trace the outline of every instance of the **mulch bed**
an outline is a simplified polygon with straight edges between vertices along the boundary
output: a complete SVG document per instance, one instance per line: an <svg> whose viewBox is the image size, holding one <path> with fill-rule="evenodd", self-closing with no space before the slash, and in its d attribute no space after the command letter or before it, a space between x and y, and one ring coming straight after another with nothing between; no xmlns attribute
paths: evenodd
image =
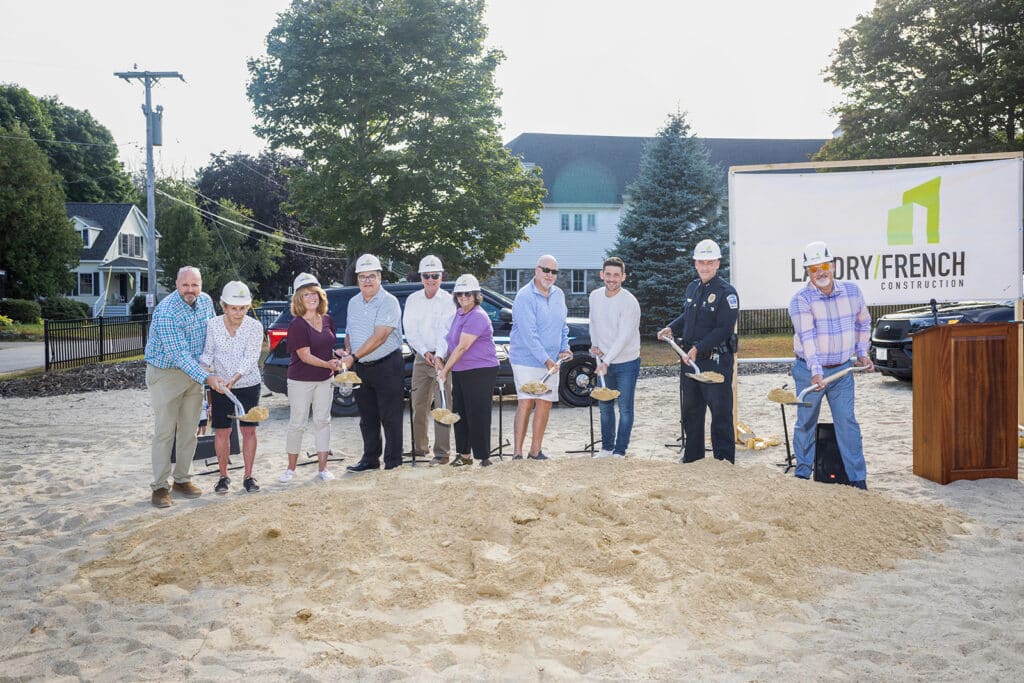
<svg viewBox="0 0 1024 683"><path fill-rule="evenodd" d="M118 363L85 366L81 368L59 371L52 371L38 376L0 381L0 398L27 398L68 394L102 390L112 390L145 388L145 362L141 360Z"/></svg>

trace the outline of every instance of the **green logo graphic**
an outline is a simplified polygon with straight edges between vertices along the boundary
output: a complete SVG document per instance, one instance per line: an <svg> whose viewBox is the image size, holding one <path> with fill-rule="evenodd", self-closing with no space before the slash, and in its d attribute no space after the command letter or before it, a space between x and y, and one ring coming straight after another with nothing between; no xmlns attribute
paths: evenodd
<svg viewBox="0 0 1024 683"><path fill-rule="evenodd" d="M888 211L887 239L889 245L908 245L913 244L913 221L915 204L926 208L926 230L927 242L931 244L939 242L939 191L941 180L941 176L927 181L904 192L902 205Z"/></svg>

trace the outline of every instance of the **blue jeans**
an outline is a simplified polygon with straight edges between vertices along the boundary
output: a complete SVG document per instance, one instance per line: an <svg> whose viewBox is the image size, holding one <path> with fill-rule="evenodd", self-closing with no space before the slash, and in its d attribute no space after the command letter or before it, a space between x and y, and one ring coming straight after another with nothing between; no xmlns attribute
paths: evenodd
<svg viewBox="0 0 1024 683"><path fill-rule="evenodd" d="M796 465L795 476L808 478L812 475L815 450L816 429L823 395L827 397L834 422L836 437L846 473L851 482L866 482L866 467L864 458L861 431L854 414L855 386L853 375L848 375L826 386L825 390L808 392L804 399L811 407L798 407L793 442ZM804 360L796 359L792 372L798 394L810 384L810 370ZM825 378L850 366L849 362L836 367L823 370Z"/></svg>
<svg viewBox="0 0 1024 683"><path fill-rule="evenodd" d="M601 421L601 434L602 450L607 450L619 455L625 455L629 444L634 418L634 398L636 385L640 369L640 358L632 361L609 365L605 378L606 388L618 390L620 394L616 400L599 402ZM617 402L619 409L618 429L616 430L615 406Z"/></svg>

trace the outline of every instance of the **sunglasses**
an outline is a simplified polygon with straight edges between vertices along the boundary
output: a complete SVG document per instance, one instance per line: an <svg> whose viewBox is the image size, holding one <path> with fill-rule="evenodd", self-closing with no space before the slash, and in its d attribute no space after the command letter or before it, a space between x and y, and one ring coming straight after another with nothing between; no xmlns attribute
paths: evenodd
<svg viewBox="0 0 1024 683"><path fill-rule="evenodd" d="M558 275L560 270L540 266L536 266L542 273L547 274Z"/></svg>
<svg viewBox="0 0 1024 683"><path fill-rule="evenodd" d="M471 298L475 296L475 292L456 292L454 297L467 297Z"/></svg>
<svg viewBox="0 0 1024 683"><path fill-rule="evenodd" d="M441 278L441 274L435 273L421 273L420 275L421 279L430 280L438 280Z"/></svg>
<svg viewBox="0 0 1024 683"><path fill-rule="evenodd" d="M828 262L820 264L807 266L807 271L812 274L816 273L820 270L826 272L831 270L832 264Z"/></svg>

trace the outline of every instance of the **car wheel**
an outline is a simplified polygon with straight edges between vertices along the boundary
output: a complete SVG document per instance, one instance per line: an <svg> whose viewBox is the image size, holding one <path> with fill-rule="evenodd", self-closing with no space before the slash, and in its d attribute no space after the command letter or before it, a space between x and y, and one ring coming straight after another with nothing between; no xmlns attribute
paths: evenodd
<svg viewBox="0 0 1024 683"><path fill-rule="evenodd" d="M586 354L578 354L564 364L562 370L559 385L559 400L566 404L575 407L583 407L589 405L592 380L596 366L594 359Z"/></svg>
<svg viewBox="0 0 1024 683"><path fill-rule="evenodd" d="M359 415L358 407L355 402L353 389L339 386L335 386L334 389L331 411L332 416L337 417L354 417Z"/></svg>

